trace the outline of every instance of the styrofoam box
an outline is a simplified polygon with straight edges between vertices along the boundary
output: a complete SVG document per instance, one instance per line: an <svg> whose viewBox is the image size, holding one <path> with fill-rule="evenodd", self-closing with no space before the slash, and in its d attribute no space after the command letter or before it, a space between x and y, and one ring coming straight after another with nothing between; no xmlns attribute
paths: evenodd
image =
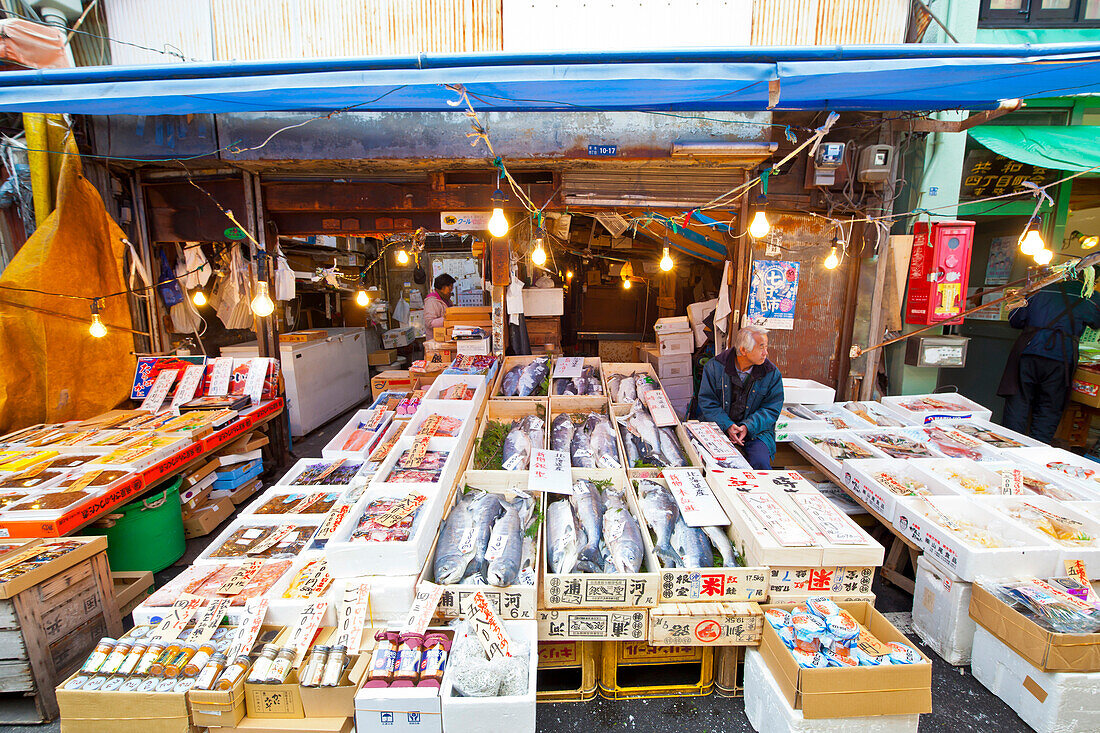
<svg viewBox="0 0 1100 733"><path fill-rule="evenodd" d="M1100 519L1100 501L1072 501L1070 502L1063 502L1063 505L1070 507L1081 513L1084 513L1094 518Z"/></svg>
<svg viewBox="0 0 1100 733"><path fill-rule="evenodd" d="M443 727L447 733L481 733L487 729L503 731L510 733L534 733L536 729L536 692L538 657L537 621L503 621L504 628L512 641L524 641L528 646L528 687L525 695L475 698L455 696L453 689L453 678L446 677L439 692L442 706Z"/></svg>
<svg viewBox="0 0 1100 733"><path fill-rule="evenodd" d="M882 404L906 418L926 423L938 419L958 419L977 418L985 420L991 420L993 414L990 410L958 393L936 393L932 394L894 396L884 396L881 400ZM923 397L951 403L963 408L957 411L947 411L931 409L927 410L911 410L902 405Z"/></svg>
<svg viewBox="0 0 1100 733"><path fill-rule="evenodd" d="M912 612L912 627L919 638L936 652L946 662L953 665L966 665L970 663L976 624L969 616L969 607L973 584L961 580L953 573L941 567L924 554L917 557L916 576Z"/></svg>
<svg viewBox="0 0 1100 733"><path fill-rule="evenodd" d="M898 501L904 498L891 491L876 478L877 474L887 471L902 478L914 480L924 484L931 494L958 496L959 492L928 473L919 469L912 461L887 458L843 461L841 477L847 487L869 506L881 515L886 522L893 523L896 517Z"/></svg>
<svg viewBox="0 0 1100 733"><path fill-rule="evenodd" d="M759 651L750 647L745 653L744 674L744 708L750 724L757 733L849 733L855 729L863 733L917 733L920 715L896 715L843 718L805 719L801 710L792 708L780 690L776 681Z"/></svg>
<svg viewBox="0 0 1100 733"><path fill-rule="evenodd" d="M971 582L980 577L992 579L1013 579L1021 577L1049 577L1057 572L1057 549L1052 544L1044 542L967 496L937 496L918 499L900 499L894 525L935 560L965 581ZM948 529L926 514L929 505L952 518L969 522L984 528L1005 541L1006 547L988 548L964 540L961 535Z"/></svg>
<svg viewBox="0 0 1100 733"><path fill-rule="evenodd" d="M404 622L414 600L416 575L366 575L353 577L335 579L330 590L335 602L344 597L345 588L366 584L370 587L368 625L399 625Z"/></svg>
<svg viewBox="0 0 1100 733"><path fill-rule="evenodd" d="M340 459L302 458L293 466L277 481L275 485L307 489L311 488L320 489L328 488L337 489L345 489L353 485L368 483L366 477L358 474L347 484L334 484L296 485L292 482L311 466L320 463L328 463ZM346 463L361 463L366 466L366 457L346 461Z"/></svg>
<svg viewBox="0 0 1100 733"><path fill-rule="evenodd" d="M523 313L529 317L545 317L562 316L564 312L564 288L547 288L529 287L522 290Z"/></svg>
<svg viewBox="0 0 1100 733"><path fill-rule="evenodd" d="M655 345L645 345L640 350L641 358L654 366L667 391L668 387L666 380L678 378L692 378L692 360L691 353L661 355Z"/></svg>
<svg viewBox="0 0 1100 733"><path fill-rule="evenodd" d="M1002 450L1002 454L1010 459L1023 461L1038 467L1046 469L1058 475L1064 475L1066 479L1093 492L1100 492L1100 464L1068 451L1048 446ZM1058 462L1068 464L1069 469L1056 468L1049 465Z"/></svg>
<svg viewBox="0 0 1100 733"><path fill-rule="evenodd" d="M690 355L694 350L694 336L689 330L682 333L657 333L657 345L659 353L662 357L678 355Z"/></svg>
<svg viewBox="0 0 1100 733"><path fill-rule="evenodd" d="M976 440L966 435L953 430L949 426L950 421L939 420L934 424L926 424L909 428L923 434L925 442L934 447L941 454L947 457L957 459L964 459L989 463L1003 462L1007 460L1002 450Z"/></svg>
<svg viewBox="0 0 1100 733"><path fill-rule="evenodd" d="M345 425L322 450L322 457L328 459L346 458L351 459L364 459L377 446L377 441L386 430L393 417L392 411L384 418L379 428L364 449L356 451L342 449L346 442L361 422L368 420L373 416L374 410L368 408L357 411Z"/></svg>
<svg viewBox="0 0 1100 733"><path fill-rule="evenodd" d="M969 490L958 480L951 476L955 475L971 479L991 488L988 495L996 495L1002 492L1004 478L996 469L1009 467L1007 463L995 464L979 463L965 459L951 459L927 458L925 459L910 459L910 462L923 472L951 488L963 496L979 496L974 492Z"/></svg>
<svg viewBox="0 0 1100 733"><path fill-rule="evenodd" d="M886 447L877 444L869 438L873 436L890 436L907 440L922 446L928 454L921 457L944 457L943 453L936 449L919 427L912 426L901 428L880 428L862 429L855 431L856 435L885 454L890 455ZM903 460L911 460L910 456L898 455L893 457Z"/></svg>
<svg viewBox="0 0 1100 733"><path fill-rule="evenodd" d="M293 519L280 515L242 515L234 518L230 523L213 541L208 544L196 560L208 560L219 563L230 562L241 562L253 559L287 559L291 557L296 557L302 553L297 553L293 556L287 556L268 558L252 558L247 556L233 557L211 557L212 553L216 551L229 539L232 534L242 527L247 526L274 527L282 525L293 525L300 528L307 528L312 530L311 535L317 531L325 516L320 514L294 517ZM311 543L307 540L303 547L308 548Z"/></svg>
<svg viewBox="0 0 1100 733"><path fill-rule="evenodd" d="M835 398L835 389L815 381L804 379L783 378L784 402L795 404L812 404L833 402Z"/></svg>
<svg viewBox="0 0 1100 733"><path fill-rule="evenodd" d="M301 514L277 513L257 514L258 510L274 498L297 494L333 493L337 496L336 501L333 506L338 506L347 495L347 490L339 487L320 488L279 486L275 485L264 491L254 500L239 512L239 517L253 516L281 518L286 523L293 523L301 518L308 522L310 518L317 517L322 524L326 513Z"/></svg>
<svg viewBox="0 0 1100 733"><path fill-rule="evenodd" d="M385 542L349 541L358 524L361 516L371 501L383 497L403 498L419 484L371 485L351 509L326 544L325 553L329 563L329 571L334 578L345 578L371 574L394 576L414 575L419 573L437 533L448 492L440 490L426 493L427 498L416 518L410 539L403 542Z"/></svg>
<svg viewBox="0 0 1100 733"><path fill-rule="evenodd" d="M814 434L801 434L792 436L793 443L817 461L835 476L841 475L841 460L866 460L861 458L857 459L840 459L834 458L812 441L821 438L833 438L845 441L863 449L870 454L869 458L887 458L887 456L860 439L851 431L835 431L830 433Z"/></svg>
<svg viewBox="0 0 1100 733"><path fill-rule="evenodd" d="M478 407L484 401L486 393L486 377L479 375L467 375L442 373L436 378L425 393L422 399L438 400L440 392L455 384L462 383L473 389L474 393L471 400L445 400L450 401L471 403Z"/></svg>
<svg viewBox="0 0 1100 733"><path fill-rule="evenodd" d="M801 411L808 411L829 424L836 430L864 430L870 427L866 421L845 409L838 403L805 404L800 405Z"/></svg>
<svg viewBox="0 0 1100 733"><path fill-rule="evenodd" d="M919 424L919 420L903 416L875 401L851 401L838 403L848 411L861 417L855 409L862 409L878 420L868 422L878 427L898 427Z"/></svg>
<svg viewBox="0 0 1100 733"><path fill-rule="evenodd" d="M1046 497L1029 494L1028 495L991 497L981 499L984 505L1004 514L1006 519L1033 535L1039 540L1043 540L1053 545L1058 552L1057 566L1062 568L1066 561L1083 560L1090 571L1092 578L1100 578L1100 521L1088 514L1076 510L1069 505ZM1081 529L1094 539L1090 545L1076 545L1061 542L1019 520L1006 514L1012 507L1026 504L1051 514L1079 522L1083 525Z"/></svg>
<svg viewBox="0 0 1100 733"><path fill-rule="evenodd" d="M467 441L454 438L446 438L434 437L429 440L427 451L432 452L446 452L447 456L438 480L433 482L387 482L388 478L405 452L413 447L415 433L407 428L386 458L379 466L371 481L372 488L381 485L389 486L392 492L400 492L399 496L405 496L411 491L418 491L427 494L435 494L447 491L452 487L459 472L463 468L461 464Z"/></svg>
<svg viewBox="0 0 1100 733"><path fill-rule="evenodd" d="M974 677L1015 711L1023 721L1038 733L1075 733L1100 730L1100 695L1095 694L1100 685L1100 672L1082 673L1047 673L1039 670L982 627L977 627L974 637L971 671Z"/></svg>
<svg viewBox="0 0 1100 733"><path fill-rule="evenodd" d="M421 425L432 415L438 415L457 418L461 420L462 424L458 432L454 437L461 443L471 438L477 432L477 413L479 405L471 401L424 399L408 423L406 429L408 436L415 436Z"/></svg>
<svg viewBox="0 0 1100 733"><path fill-rule="evenodd" d="M959 430L960 427L971 425L977 428L985 429L1022 444L1021 446L1002 446L990 442L991 447L998 448L1002 450L1013 447L1030 447L1047 445L1040 441L984 419L976 418L969 418L960 420L945 420L941 419L933 420L930 424L940 425L948 429ZM988 442L972 435L983 442Z"/></svg>
<svg viewBox="0 0 1100 733"><path fill-rule="evenodd" d="M443 727L440 688L424 686L410 687L361 687L354 697L355 725L356 733L442 733ZM444 668L443 686L448 683L451 668L449 664Z"/></svg>

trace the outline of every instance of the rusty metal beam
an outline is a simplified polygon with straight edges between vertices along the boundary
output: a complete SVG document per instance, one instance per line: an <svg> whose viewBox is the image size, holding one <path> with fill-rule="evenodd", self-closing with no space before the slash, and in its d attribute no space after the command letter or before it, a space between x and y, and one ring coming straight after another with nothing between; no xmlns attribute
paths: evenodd
<svg viewBox="0 0 1100 733"><path fill-rule="evenodd" d="M440 212L419 212L362 211L307 213L273 212L269 210L266 215L275 224L280 235L296 236L326 234L346 236L380 235L398 232L412 232L419 228L437 232L440 228Z"/></svg>
<svg viewBox="0 0 1100 733"><path fill-rule="evenodd" d="M487 210L495 188L493 184L435 185L431 182L417 183L375 181L367 182L271 182L263 184L265 205L269 212L296 212L353 211L362 209L400 211L435 210ZM554 195L556 189L552 183L540 184L525 184L523 187L528 196L541 205ZM520 207L518 201L511 201L517 212ZM550 208L554 208L556 202L551 202Z"/></svg>
<svg viewBox="0 0 1100 733"><path fill-rule="evenodd" d="M1011 112L1019 110L1023 105L1023 100L1017 99L1003 101L997 109L984 111L972 114L967 119L950 121L927 118L891 120L891 130L897 132L950 133L962 132L1003 116Z"/></svg>

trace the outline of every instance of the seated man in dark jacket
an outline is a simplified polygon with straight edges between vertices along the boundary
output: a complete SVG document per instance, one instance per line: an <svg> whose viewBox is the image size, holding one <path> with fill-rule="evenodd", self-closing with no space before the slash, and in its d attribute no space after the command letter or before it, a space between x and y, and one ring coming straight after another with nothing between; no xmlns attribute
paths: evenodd
<svg viewBox="0 0 1100 733"><path fill-rule="evenodd" d="M1047 285L1029 297L1025 305L1012 311L1009 320L1011 326L1023 330L1010 354L997 394L1006 398L1002 423L1006 427L1047 443L1051 442L1060 422L1078 359L1078 341L1086 327L1100 328L1100 307L1097 293L1088 298L1082 297L1082 284L1078 281L1071 280Z"/></svg>
<svg viewBox="0 0 1100 733"><path fill-rule="evenodd" d="M698 396L698 405L704 420L717 423L740 448L753 469L769 470L776 451L775 424L783 405L784 394L781 374L776 366L767 360L768 330L759 326L746 326L735 334L732 348L724 351L708 362L703 369Z"/></svg>

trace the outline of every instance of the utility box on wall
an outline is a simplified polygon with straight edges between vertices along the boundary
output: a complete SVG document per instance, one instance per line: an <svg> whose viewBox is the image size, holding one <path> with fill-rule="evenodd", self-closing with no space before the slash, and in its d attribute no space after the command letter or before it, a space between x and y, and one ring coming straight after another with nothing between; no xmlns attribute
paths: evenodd
<svg viewBox="0 0 1100 733"><path fill-rule="evenodd" d="M947 221L931 223L918 222L914 228L914 238L908 278L908 291L905 321L910 324L922 325L962 323L958 316L964 311L967 290L975 223L968 221Z"/></svg>

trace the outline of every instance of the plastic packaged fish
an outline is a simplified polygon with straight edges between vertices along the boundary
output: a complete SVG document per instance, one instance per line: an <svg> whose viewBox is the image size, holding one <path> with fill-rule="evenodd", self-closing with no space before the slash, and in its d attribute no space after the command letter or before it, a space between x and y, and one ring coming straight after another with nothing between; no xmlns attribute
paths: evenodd
<svg viewBox="0 0 1100 733"><path fill-rule="evenodd" d="M1060 544L1070 547L1098 547L1097 539L1085 530L1084 524L1073 518L1048 511L1024 501L996 507L1010 517L1048 536Z"/></svg>
<svg viewBox="0 0 1100 733"><path fill-rule="evenodd" d="M806 440L835 460L840 461L854 459L874 458L876 456L857 444L839 438L813 434L804 436Z"/></svg>
<svg viewBox="0 0 1100 733"><path fill-rule="evenodd" d="M876 432L868 433L860 432L860 436L863 440L892 458L923 458L935 456L927 446L920 442L900 433L888 432Z"/></svg>
<svg viewBox="0 0 1100 733"><path fill-rule="evenodd" d="M911 496L930 495L930 491L925 483L897 472L883 471L875 474L875 479L883 486L896 495L901 496Z"/></svg>

